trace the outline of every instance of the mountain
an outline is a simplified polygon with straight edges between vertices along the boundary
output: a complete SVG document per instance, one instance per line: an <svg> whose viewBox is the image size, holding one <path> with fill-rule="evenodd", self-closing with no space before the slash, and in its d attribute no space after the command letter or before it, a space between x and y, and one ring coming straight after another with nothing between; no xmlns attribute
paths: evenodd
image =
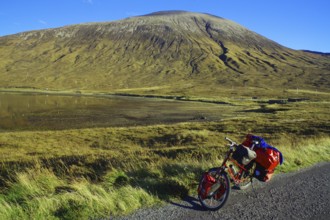
<svg viewBox="0 0 330 220"><path fill-rule="evenodd" d="M317 51L303 50L305 52L317 54L324 56L330 56L330 53L319 52Z"/></svg>
<svg viewBox="0 0 330 220"><path fill-rule="evenodd" d="M52 29L33 31L6 36L0 38L0 87L25 87L57 89L90 90L116 92L120 91L145 92L183 93L191 91L206 91L211 92L222 88L255 87L277 90L291 88L317 89L326 90L330 89L330 57L320 54L303 51L292 50L249 30L238 24L229 20L213 15L180 11L166 11L110 22L81 24Z"/></svg>

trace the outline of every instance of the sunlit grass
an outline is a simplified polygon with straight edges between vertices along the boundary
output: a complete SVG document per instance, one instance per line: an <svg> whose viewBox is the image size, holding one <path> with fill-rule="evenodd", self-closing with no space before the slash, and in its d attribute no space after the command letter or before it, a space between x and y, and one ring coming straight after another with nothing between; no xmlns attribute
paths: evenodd
<svg viewBox="0 0 330 220"><path fill-rule="evenodd" d="M285 154L285 161L283 165L278 167L277 171L283 172L287 172L296 170L301 168L310 166L316 163L323 161L330 161L330 137L322 137L302 138L302 140L298 140L302 137L297 137L284 136L278 140L278 143L287 147L280 148L284 156Z"/></svg>
<svg viewBox="0 0 330 220"><path fill-rule="evenodd" d="M78 129L51 131L22 131L2 132L0 136L0 170L1 174L0 209L0 219L82 219L105 218L127 214L139 208L181 199L189 195L195 195L198 181L202 172L211 167L219 166L227 149L224 137L228 136L238 142L242 142L247 132L263 136L268 143L276 147L283 153L285 162L275 172L288 172L306 167L322 161L330 161L330 148L328 102L314 100L295 103L279 104L270 104L265 100L255 100L251 99L239 100L228 99L234 105L232 113L224 112L230 117L216 121L204 121L142 126Z"/></svg>
<svg viewBox="0 0 330 220"><path fill-rule="evenodd" d="M279 46L256 36L251 32L246 32L251 42L238 41L229 31L223 42L228 49L226 63L218 57L223 51L216 38L223 39L217 30L215 18L196 16L192 19L182 20L176 24L157 17L144 24L151 27L155 25L160 31L152 32L150 36L143 32L132 35L123 33L120 37L115 30L116 23L111 27L98 24L67 27L60 29L35 32L35 37L29 33L1 38L0 58L0 91L54 95L100 96L123 95L157 98L160 103L165 99L214 104L216 113L214 120L204 117L203 112L196 114L197 119L186 119L189 122L163 125L157 122L144 126L93 128L89 121L78 129L68 129L69 125L61 127L59 131L9 131L1 127L0 140L0 219L105 219L129 213L140 208L184 198L188 195L195 195L198 181L202 172L209 168L220 165L227 148L224 137L228 136L240 143L248 132L265 137L266 141L283 152L285 163L277 168L277 172L289 172L323 161L330 161L329 87L328 83L329 57L307 54ZM186 28L210 25L210 32L201 34L200 29L183 35L179 23L185 24ZM308 98L302 102L282 104L270 104L269 99L286 99L291 98ZM73 30L81 30L68 42L66 37L55 38L59 34L72 33ZM172 114L185 114L192 105L175 110ZM136 117L144 121L145 112L141 110ZM139 31L127 21L140 18L121 21ZM167 26L164 32L158 28ZM145 23L150 17L143 17ZM253 44L265 46L256 48Z"/></svg>
<svg viewBox="0 0 330 220"><path fill-rule="evenodd" d="M23 173L16 173L16 180L8 184L9 189L5 194L0 197L0 215L1 219L73 219L107 218L116 215L132 211L142 207L153 205L160 202L158 198L149 194L143 189L126 185L120 187L118 186L104 187L98 184L94 184L84 178L73 182L55 177L54 173L46 169L32 168Z"/></svg>
<svg viewBox="0 0 330 220"><path fill-rule="evenodd" d="M155 150L150 150L150 146L140 151L129 150L124 154L119 156L118 161L124 162L110 165L98 174L99 168L71 171L74 169L97 165L97 157L94 162L82 160L76 164L70 164L70 161L60 161L56 164L41 165L39 160L34 161L35 165L29 168L11 173L11 178L6 180L6 188L2 189L0 197L0 219L7 219L77 219L106 218L132 212L136 209L161 203L167 201L183 198L188 195L195 195L198 181L201 173L208 168L220 165L226 147L216 146L194 146L193 141L187 145L183 144L176 146L171 146L163 149L158 146ZM330 161L330 137L322 137L305 138L301 140L297 137L285 135L272 139L271 143L276 145L283 153L285 160L284 165L277 167L277 172L287 172L311 165L323 161ZM205 131L200 131L204 138L210 137ZM100 175L97 181L91 179L93 175ZM66 168L66 172L60 172L58 167ZM114 162L109 158L110 162Z"/></svg>

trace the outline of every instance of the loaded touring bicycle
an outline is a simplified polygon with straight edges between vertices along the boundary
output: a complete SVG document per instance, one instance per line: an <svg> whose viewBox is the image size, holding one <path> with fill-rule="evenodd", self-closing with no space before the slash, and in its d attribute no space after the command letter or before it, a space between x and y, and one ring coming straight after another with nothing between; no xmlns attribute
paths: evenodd
<svg viewBox="0 0 330 220"><path fill-rule="evenodd" d="M249 134L248 134L242 144L238 144L230 139L226 137L226 139L229 143L229 149L220 167L211 168L206 172L203 173L198 186L198 197L203 207L210 210L216 210L222 207L228 199L230 193L231 187L230 183L232 182L236 188L244 189L250 186L253 178L266 182L270 180L277 165L283 163L283 157L280 151L274 147L271 146L266 143L263 138Z"/></svg>

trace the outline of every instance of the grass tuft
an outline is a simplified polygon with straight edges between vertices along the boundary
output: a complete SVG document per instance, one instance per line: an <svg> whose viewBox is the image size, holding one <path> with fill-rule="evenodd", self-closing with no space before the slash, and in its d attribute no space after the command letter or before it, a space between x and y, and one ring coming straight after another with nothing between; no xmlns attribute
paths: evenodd
<svg viewBox="0 0 330 220"><path fill-rule="evenodd" d="M22 131L2 132L0 138L0 219L92 219L109 218L130 213L140 208L180 199L188 195L195 195L200 175L209 168L219 166L228 148L224 139L227 136L238 142L242 142L247 132L264 137L267 142L280 150L284 156L284 164L276 169L276 172L288 172L306 167L322 161L330 161L330 132L328 108L329 102L303 102L287 104L268 104L268 101L256 102L249 100L240 102L234 101L235 107L230 107L225 114L234 109L229 118L217 121L194 121L174 124L124 127L77 129L54 131ZM245 115L234 116L238 112Z"/></svg>

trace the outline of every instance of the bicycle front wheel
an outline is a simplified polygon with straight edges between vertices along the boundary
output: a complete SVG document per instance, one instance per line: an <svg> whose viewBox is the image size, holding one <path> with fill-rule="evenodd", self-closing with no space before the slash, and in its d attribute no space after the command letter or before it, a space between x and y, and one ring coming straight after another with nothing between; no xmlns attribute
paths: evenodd
<svg viewBox="0 0 330 220"><path fill-rule="evenodd" d="M216 185L216 189L214 192L210 192L208 195L204 195L200 193L198 195L199 200L203 207L209 210L217 210L224 206L227 201L229 197L230 191L230 182L226 172L224 172L219 175L221 176L216 177L216 175L218 168L212 168L207 172L208 174L216 179L216 181L213 185L218 184ZM204 186L204 182L206 181L204 177L200 180L199 186L200 188Z"/></svg>

